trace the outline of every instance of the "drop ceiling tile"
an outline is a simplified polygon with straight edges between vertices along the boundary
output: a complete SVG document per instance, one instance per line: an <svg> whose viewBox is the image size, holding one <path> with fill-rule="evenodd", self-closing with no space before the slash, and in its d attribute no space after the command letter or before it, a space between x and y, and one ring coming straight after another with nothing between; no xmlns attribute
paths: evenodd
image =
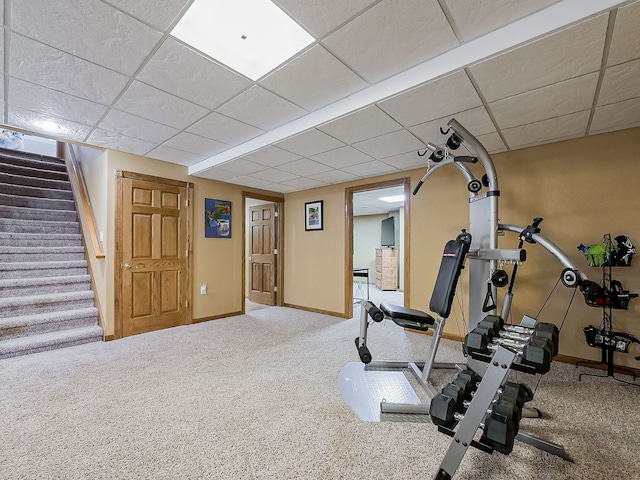
<svg viewBox="0 0 640 480"><path fill-rule="evenodd" d="M207 157L215 155L229 148L226 144L193 134L186 132L182 132L165 142L164 145L169 147Z"/></svg>
<svg viewBox="0 0 640 480"><path fill-rule="evenodd" d="M167 29L181 12L185 5L191 2L184 0L137 0L132 2L131 0L103 0L106 2L119 9L159 30L163 31Z"/></svg>
<svg viewBox="0 0 640 480"><path fill-rule="evenodd" d="M495 127L489 115L484 107L479 107L457 113L452 114L444 117L411 127L409 130L426 143L431 142L437 145L445 144L451 133L442 135L440 128L447 132L447 123L451 118L455 118L459 123L475 136L490 133L495 131Z"/></svg>
<svg viewBox="0 0 640 480"><path fill-rule="evenodd" d="M376 159L380 159L422 149L424 148L424 144L413 135L406 130L394 132L353 144L352 146Z"/></svg>
<svg viewBox="0 0 640 480"><path fill-rule="evenodd" d="M182 165L189 166L205 159L204 156L191 153L161 145L153 150L147 153L146 156L152 158Z"/></svg>
<svg viewBox="0 0 640 480"><path fill-rule="evenodd" d="M255 127L215 112L213 112L188 128L187 131L230 145L236 145L256 137L264 133L264 131Z"/></svg>
<svg viewBox="0 0 640 480"><path fill-rule="evenodd" d="M297 177L299 178L283 182L279 182L283 185L294 187L298 189L308 189L320 187L325 185L325 183L313 179L302 177Z"/></svg>
<svg viewBox="0 0 640 480"><path fill-rule="evenodd" d="M325 0L321 2L314 0L275 0L274 3L278 4L286 11L295 18L313 34L319 38L354 16L378 0L351 0L347 2L343 0Z"/></svg>
<svg viewBox="0 0 640 480"><path fill-rule="evenodd" d="M585 135L590 115L590 110L578 112L563 116L502 130L502 133L510 149L514 149L553 142L559 139L563 139L572 138Z"/></svg>
<svg viewBox="0 0 640 480"><path fill-rule="evenodd" d="M12 34L10 46L11 52L9 70L10 75L45 87L64 92L71 95L107 105L112 103L128 82L127 77L111 70L61 51L17 34Z"/></svg>
<svg viewBox="0 0 640 480"><path fill-rule="evenodd" d="M609 66L614 65L640 57L640 35L638 35L638 25L640 25L640 2L635 2L627 6L618 9L607 63Z"/></svg>
<svg viewBox="0 0 640 480"><path fill-rule="evenodd" d="M116 103L115 108L169 126L180 129L186 128L210 112L205 108L135 80Z"/></svg>
<svg viewBox="0 0 640 480"><path fill-rule="evenodd" d="M252 177L258 178L263 180L266 182L277 183L295 179L299 177L299 175L283 171L274 168L270 168L250 175Z"/></svg>
<svg viewBox="0 0 640 480"><path fill-rule="evenodd" d="M8 97L10 106L22 108L49 116L56 117L83 124L91 125L99 120L107 110L106 106L92 102L15 78L12 78L9 83Z"/></svg>
<svg viewBox="0 0 640 480"><path fill-rule="evenodd" d="M344 143L316 129L312 129L274 144L278 147L296 154L306 157L321 153L344 146Z"/></svg>
<svg viewBox="0 0 640 480"><path fill-rule="evenodd" d="M147 142L143 140L125 136L117 133L102 129L95 129L86 140L86 142L95 145L128 153L139 155L144 155L155 147L156 147L156 143Z"/></svg>
<svg viewBox="0 0 640 480"><path fill-rule="evenodd" d="M307 113L305 110L270 92L256 85L245 91L217 109L218 112L248 124L264 130L270 130L302 116Z"/></svg>
<svg viewBox="0 0 640 480"><path fill-rule="evenodd" d="M484 146L488 153L493 154L508 150L497 132L496 132L476 137L479 142Z"/></svg>
<svg viewBox="0 0 640 480"><path fill-rule="evenodd" d="M264 188L272 184L272 182L250 176L240 176L227 180L227 182L230 183L257 188Z"/></svg>
<svg viewBox="0 0 640 480"><path fill-rule="evenodd" d="M54 138L69 141L84 141L91 130L89 126L70 121L63 120L58 117L53 117L37 112L30 111L9 105L7 121L9 125L39 134L49 138ZM46 124L56 124L55 131L48 128L42 128Z"/></svg>
<svg viewBox="0 0 640 480"><path fill-rule="evenodd" d="M342 168L342 170L348 173L362 177L367 177L389 173L398 172L399 170L387 164L380 161L376 160L369 162Z"/></svg>
<svg viewBox="0 0 640 480"><path fill-rule="evenodd" d="M499 28L507 24L525 17L560 0L498 0L469 2L468 0L445 0L446 5L452 17L463 40L468 41L474 39Z"/></svg>
<svg viewBox="0 0 640 480"><path fill-rule="evenodd" d="M288 185L280 184L272 183L274 184L266 185L263 189L281 193L289 193L299 191L304 189L302 188Z"/></svg>
<svg viewBox="0 0 640 480"><path fill-rule="evenodd" d="M308 178L329 184L333 184L346 182L360 178L358 176L339 170L328 170L330 171L323 172L316 174L307 176Z"/></svg>
<svg viewBox="0 0 640 480"><path fill-rule="evenodd" d="M602 105L614 103L636 97L640 97L640 59L613 66L606 69L602 85L598 99L598 105Z"/></svg>
<svg viewBox="0 0 640 480"><path fill-rule="evenodd" d="M474 66L470 67L470 71L486 100L490 102L596 71L600 69L608 20L608 15L604 14L578 25L493 58Z"/></svg>
<svg viewBox="0 0 640 480"><path fill-rule="evenodd" d="M53 2L49 0L32 0L11 3L11 30L56 48L127 75L133 74L140 66L163 34L99 0L60 0Z"/></svg>
<svg viewBox="0 0 640 480"><path fill-rule="evenodd" d="M373 105L319 126L317 128L348 144L350 144L402 129L402 126L375 105Z"/></svg>
<svg viewBox="0 0 640 480"><path fill-rule="evenodd" d="M388 157L382 160L385 163L396 169L404 171L405 170L409 170L417 168L426 167L427 157L421 157L415 152L409 152L404 154Z"/></svg>
<svg viewBox="0 0 640 480"><path fill-rule="evenodd" d="M505 129L539 121L549 118L561 116L591 108L599 74L596 72L507 98L490 104L491 109L500 129Z"/></svg>
<svg viewBox="0 0 640 480"><path fill-rule="evenodd" d="M435 56L458 46L458 42L448 22L436 0L405 0L400 4L394 0L383 0L323 40L324 44L339 58L370 83L375 83Z"/></svg>
<svg viewBox="0 0 640 480"><path fill-rule="evenodd" d="M235 159L220 165L221 169L232 172L235 172L237 176L243 175L247 175L262 171L266 169L265 165L261 165L241 158L239 159Z"/></svg>
<svg viewBox="0 0 640 480"><path fill-rule="evenodd" d="M408 127L447 116L454 112L464 111L482 105L481 100L468 77L464 71L459 71L450 75L423 85L378 104L380 108L401 124Z"/></svg>
<svg viewBox="0 0 640 480"><path fill-rule="evenodd" d="M333 168L340 169L350 166L372 161L373 158L358 150L350 146L346 146L334 150L317 155L312 156L311 159Z"/></svg>
<svg viewBox="0 0 640 480"><path fill-rule="evenodd" d="M331 168L323 164L307 158L303 158L298 160L278 166L276 169L297 175L302 176L310 175L327 171L331 169Z"/></svg>
<svg viewBox="0 0 640 480"><path fill-rule="evenodd" d="M225 182L229 180L238 176L237 173L224 170L218 167L215 167L198 173L196 176Z"/></svg>
<svg viewBox="0 0 640 480"><path fill-rule="evenodd" d="M287 63L282 67L259 82L261 86L303 108L312 111L349 95L369 85L320 45L316 45Z"/></svg>
<svg viewBox="0 0 640 480"><path fill-rule="evenodd" d="M250 154L242 156L247 160L269 167L274 167L302 158L298 155L273 146L267 146Z"/></svg>
<svg viewBox="0 0 640 480"><path fill-rule="evenodd" d="M123 135L155 143L162 143L179 132L179 130L124 112L112 109L98 125L100 128Z"/></svg>
<svg viewBox="0 0 640 480"><path fill-rule="evenodd" d="M590 133L599 133L640 126L640 98L636 98L608 105L597 106L591 126Z"/></svg>
<svg viewBox="0 0 640 480"><path fill-rule="evenodd" d="M252 84L249 80L220 65L169 36L136 78L140 81L207 108L214 109Z"/></svg>

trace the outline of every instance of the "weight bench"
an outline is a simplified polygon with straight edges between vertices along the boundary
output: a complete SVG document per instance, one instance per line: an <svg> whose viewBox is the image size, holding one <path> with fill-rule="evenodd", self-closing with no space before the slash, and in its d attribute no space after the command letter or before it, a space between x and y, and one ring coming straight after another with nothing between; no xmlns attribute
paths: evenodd
<svg viewBox="0 0 640 480"><path fill-rule="evenodd" d="M409 369L430 396L434 397L437 393L429 381L429 376L433 368L457 368L456 364L442 363L435 363L435 358L446 320L450 313L456 288L471 242L471 235L463 230L455 239L448 241L445 246L440 266L429 305L430 310L436 314L437 318L427 313L415 309L384 303L377 307L371 302L367 301L361 303L360 336L355 339L360 359L369 368L398 369ZM378 361L372 362L372 357L366 343L369 319L379 322L386 318L391 320L400 327L424 332L433 327L434 333L426 362ZM409 413L428 414L428 405L412 403L396 403L384 401L380 405L382 413Z"/></svg>

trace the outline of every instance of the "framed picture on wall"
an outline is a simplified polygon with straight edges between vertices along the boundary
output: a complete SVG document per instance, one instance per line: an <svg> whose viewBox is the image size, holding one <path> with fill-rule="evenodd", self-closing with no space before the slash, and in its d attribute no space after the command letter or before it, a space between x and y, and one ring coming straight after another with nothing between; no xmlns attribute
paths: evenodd
<svg viewBox="0 0 640 480"><path fill-rule="evenodd" d="M321 200L319 201L309 202L305 203L305 231L316 230L323 230L323 201Z"/></svg>
<svg viewBox="0 0 640 480"><path fill-rule="evenodd" d="M205 198L205 238L231 238L231 201L212 199Z"/></svg>

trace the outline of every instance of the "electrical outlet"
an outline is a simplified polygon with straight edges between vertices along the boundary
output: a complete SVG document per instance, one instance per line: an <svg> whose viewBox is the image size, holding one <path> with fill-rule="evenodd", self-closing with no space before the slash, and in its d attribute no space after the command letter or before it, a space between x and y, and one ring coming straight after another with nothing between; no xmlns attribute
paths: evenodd
<svg viewBox="0 0 640 480"><path fill-rule="evenodd" d="M206 284L202 284L200 288L200 293L201 295L205 295L207 292L207 286Z"/></svg>

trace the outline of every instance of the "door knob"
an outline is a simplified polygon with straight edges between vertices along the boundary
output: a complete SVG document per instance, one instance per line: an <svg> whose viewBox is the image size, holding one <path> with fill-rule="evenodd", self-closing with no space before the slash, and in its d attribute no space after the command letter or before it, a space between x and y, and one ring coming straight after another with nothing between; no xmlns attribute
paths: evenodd
<svg viewBox="0 0 640 480"><path fill-rule="evenodd" d="M124 263L123 267L126 268L130 269L131 268L132 268L130 264L128 263Z"/></svg>

